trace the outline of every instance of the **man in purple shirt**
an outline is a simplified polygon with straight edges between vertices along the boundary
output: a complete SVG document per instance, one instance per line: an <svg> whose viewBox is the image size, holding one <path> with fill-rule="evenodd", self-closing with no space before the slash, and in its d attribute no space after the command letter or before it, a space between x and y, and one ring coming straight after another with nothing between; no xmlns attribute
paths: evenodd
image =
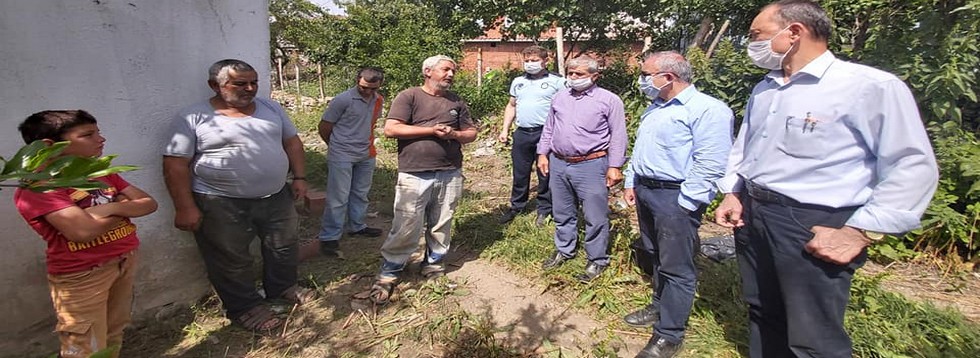
<svg viewBox="0 0 980 358"><path fill-rule="evenodd" d="M567 62L568 89L561 90L555 95L537 148L539 170L546 175L550 175L549 185L552 191L553 215L556 226L555 240L556 250L542 265L546 269L558 267L575 255L577 248L577 203L581 200L585 221L584 248L587 254L588 263L584 273L576 277L581 281L588 282L600 275L609 264L608 250L609 226L608 188L622 181L623 177L620 168L625 162L625 153L627 137L623 102L618 96L595 85L595 80L599 77L597 60L587 56L581 56Z"/></svg>

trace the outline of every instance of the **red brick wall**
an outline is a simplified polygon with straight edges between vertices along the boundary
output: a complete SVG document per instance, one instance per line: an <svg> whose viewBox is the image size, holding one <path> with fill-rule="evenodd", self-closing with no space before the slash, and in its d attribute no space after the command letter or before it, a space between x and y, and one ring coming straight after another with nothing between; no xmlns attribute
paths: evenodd
<svg viewBox="0 0 980 358"><path fill-rule="evenodd" d="M482 49L483 69L484 73L494 69L500 69L510 67L519 69L523 60L520 55L521 50L533 44L529 42L471 42L463 44L463 51L464 57L460 64L463 71L477 71L477 62L481 47ZM642 50L642 44L632 44L632 53L639 54ZM635 57L631 57L629 61L631 65L637 65ZM551 70L555 70L553 58L550 65Z"/></svg>

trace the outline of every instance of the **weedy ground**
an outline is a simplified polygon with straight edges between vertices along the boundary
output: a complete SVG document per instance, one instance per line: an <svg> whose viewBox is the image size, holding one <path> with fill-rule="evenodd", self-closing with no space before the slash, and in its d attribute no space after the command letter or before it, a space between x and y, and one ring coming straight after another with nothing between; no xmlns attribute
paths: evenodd
<svg viewBox="0 0 980 358"><path fill-rule="evenodd" d="M466 177L465 191L454 220L453 249L448 259L449 275L429 282L420 278L412 264L390 305L379 307L353 296L369 288L380 259L381 238L344 238L340 244L347 257L343 261L315 255L315 246L305 246L311 255L300 267L304 284L319 291L321 298L303 307L278 306L287 321L280 337L261 336L230 326L213 295L163 321L146 322L128 332L123 357L632 357L645 343L651 330L628 327L619 320L622 315L648 303L650 288L629 259L629 244L636 236L634 211L621 204L620 193L612 193L612 266L598 279L586 285L572 279L585 266L582 255L558 269L544 272L539 264L553 249L553 223L537 228L533 213L523 214L506 226L496 222L507 206L510 182L508 150L485 140L492 131L485 127L480 140L467 146L464 173ZM980 292L977 277L971 273L936 272L930 266L912 265L881 266L871 263L856 276L847 321L858 357L980 357L980 328L962 315L968 313L977 322ZM741 301L737 267L733 261L717 263L699 257L700 281L682 357L746 357L746 309ZM393 144L382 140L371 196L370 225L389 229L397 168ZM312 188L323 188L325 179L324 146L314 133L319 114L316 110L293 114L304 135ZM304 216L301 225L303 240L313 240L320 225L318 216ZM724 234L724 230L707 222L702 227L702 237ZM494 148L495 155L474 156L475 148Z"/></svg>

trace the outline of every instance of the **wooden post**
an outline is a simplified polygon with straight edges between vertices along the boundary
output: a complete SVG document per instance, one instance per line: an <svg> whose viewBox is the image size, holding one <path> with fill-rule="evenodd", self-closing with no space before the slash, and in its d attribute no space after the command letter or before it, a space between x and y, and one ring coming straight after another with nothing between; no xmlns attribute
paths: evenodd
<svg viewBox="0 0 980 358"><path fill-rule="evenodd" d="M648 36L647 36L643 38L643 40L644 44L642 49L641 54L646 52L649 51L652 44L652 37Z"/></svg>
<svg viewBox="0 0 980 358"><path fill-rule="evenodd" d="M559 74L563 76L565 75L564 56L564 45L563 28L559 26L555 28L556 38L556 54L558 70Z"/></svg>
<svg viewBox="0 0 980 358"><path fill-rule="evenodd" d="M293 53L294 68L295 76L296 100L296 104L297 108L302 108L302 97L300 83L300 67L299 62L300 60L298 52L294 50Z"/></svg>
<svg viewBox="0 0 980 358"><path fill-rule="evenodd" d="M325 99L324 87L322 71L322 65L321 63L317 63L317 71L318 83L319 95L319 99L321 102Z"/></svg>
<svg viewBox="0 0 980 358"><path fill-rule="evenodd" d="M720 39L724 34L730 24L730 20L726 20L720 28L709 47L706 53L706 58L710 58Z"/></svg>
<svg viewBox="0 0 980 358"><path fill-rule="evenodd" d="M277 70L278 84L279 90L285 90L285 84L283 69L283 60L281 56L277 56L276 58L277 66Z"/></svg>
<svg viewBox="0 0 980 358"><path fill-rule="evenodd" d="M483 66L483 62L482 47L478 47L477 50L478 54L477 55L477 83L478 87L482 87L482 80L484 73Z"/></svg>

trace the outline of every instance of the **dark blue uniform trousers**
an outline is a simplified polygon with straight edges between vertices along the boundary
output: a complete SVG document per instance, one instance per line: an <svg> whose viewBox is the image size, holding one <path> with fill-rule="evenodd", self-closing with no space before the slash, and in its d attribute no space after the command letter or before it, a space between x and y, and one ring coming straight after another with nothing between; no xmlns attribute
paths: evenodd
<svg viewBox="0 0 980 358"><path fill-rule="evenodd" d="M742 193L744 227L735 230L736 248L744 295L749 311L750 357L852 357L851 342L843 326L853 272L867 260L865 251L850 264L841 266L826 262L814 257L805 251L805 244L814 236L809 230L816 225L841 228L857 208L834 208L799 203L771 192L763 200Z"/></svg>
<svg viewBox="0 0 980 358"><path fill-rule="evenodd" d="M536 151L540 137L542 127L526 128L518 127L513 135L512 156L513 178L510 205L511 210L520 212L525 210L529 198L531 170L536 171L538 180L537 197L537 211L539 215L551 215L552 208L551 195L549 188L549 178L535 168L537 156Z"/></svg>
<svg viewBox="0 0 980 358"><path fill-rule="evenodd" d="M589 261L603 266L608 265L609 222L608 189L606 185L606 173L608 169L608 158L604 157L575 163L569 163L557 158L553 154L549 156L550 186L552 192L553 216L556 226L556 230L554 239L557 250L566 257L574 257L577 248L578 228L578 205L581 204L585 222L584 248Z"/></svg>
<svg viewBox="0 0 980 358"><path fill-rule="evenodd" d="M689 211L681 207L677 200L680 193L680 189L652 188L635 181L634 191L636 196L638 219L640 230L640 240L636 249L641 250L651 259L652 267L646 269L653 273L652 278L654 289L652 300L654 306L659 306L660 318L654 327L656 333L667 340L676 343L682 340L694 299L697 280L697 271L694 261L699 245L698 230L704 210L703 206L694 211Z"/></svg>

